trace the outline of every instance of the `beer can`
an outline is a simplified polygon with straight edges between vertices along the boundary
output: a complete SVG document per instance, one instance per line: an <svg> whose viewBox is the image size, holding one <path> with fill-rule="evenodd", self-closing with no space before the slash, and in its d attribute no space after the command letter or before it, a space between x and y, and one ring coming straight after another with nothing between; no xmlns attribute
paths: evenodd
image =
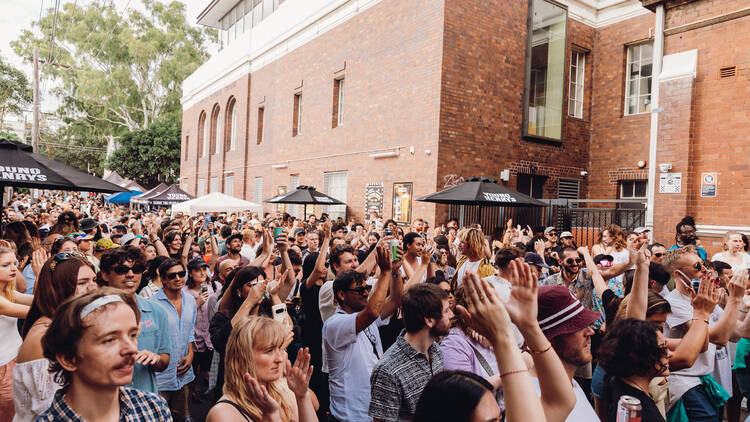
<svg viewBox="0 0 750 422"><path fill-rule="evenodd" d="M391 260L395 262L401 260L398 256L399 239L391 239L389 243L390 244L391 254Z"/></svg>
<svg viewBox="0 0 750 422"><path fill-rule="evenodd" d="M634 397L626 395L620 397L618 402L616 422L641 422L641 412L642 408L640 400Z"/></svg>

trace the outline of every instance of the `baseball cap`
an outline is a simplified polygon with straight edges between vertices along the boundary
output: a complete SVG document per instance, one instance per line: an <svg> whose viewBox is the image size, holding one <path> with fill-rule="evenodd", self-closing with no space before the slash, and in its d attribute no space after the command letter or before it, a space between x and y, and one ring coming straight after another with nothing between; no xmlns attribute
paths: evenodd
<svg viewBox="0 0 750 422"><path fill-rule="evenodd" d="M546 235L550 233L551 231L556 230L556 228L552 226L550 226L545 228L544 233Z"/></svg>
<svg viewBox="0 0 750 422"><path fill-rule="evenodd" d="M296 228L294 231L294 235L296 236L300 234L304 234L306 233L304 228Z"/></svg>
<svg viewBox="0 0 750 422"><path fill-rule="evenodd" d="M614 257L610 255L604 254L597 254L593 259L595 264L599 264L601 260L607 260L611 262L615 261L614 260Z"/></svg>
<svg viewBox="0 0 750 422"><path fill-rule="evenodd" d="M188 271L199 269L204 267L208 267L208 266L202 257L195 257L189 261L187 267Z"/></svg>
<svg viewBox="0 0 750 422"><path fill-rule="evenodd" d="M575 333L591 325L601 317L601 313L586 309L567 287L558 285L539 286L538 301L538 314L537 318L540 326L547 339L552 339L558 336Z"/></svg>
<svg viewBox="0 0 750 422"><path fill-rule="evenodd" d="M102 250L113 249L118 247L118 245L114 243L111 239L107 238L100 238L96 243L96 249L98 250Z"/></svg>
<svg viewBox="0 0 750 422"><path fill-rule="evenodd" d="M645 227L638 227L634 229L633 232L637 234L641 234L643 233L650 232L650 229L649 229Z"/></svg>
<svg viewBox="0 0 750 422"><path fill-rule="evenodd" d="M131 240L136 238L136 235L132 233L129 232L127 233L121 237L119 241L121 245L124 245Z"/></svg>
<svg viewBox="0 0 750 422"><path fill-rule="evenodd" d="M541 256L533 252L528 252L525 256L525 263L539 267L544 268L548 268L550 267L546 264Z"/></svg>
<svg viewBox="0 0 750 422"><path fill-rule="evenodd" d="M562 239L563 238L572 238L573 236L571 232L567 231L563 231L560 235L559 237Z"/></svg>

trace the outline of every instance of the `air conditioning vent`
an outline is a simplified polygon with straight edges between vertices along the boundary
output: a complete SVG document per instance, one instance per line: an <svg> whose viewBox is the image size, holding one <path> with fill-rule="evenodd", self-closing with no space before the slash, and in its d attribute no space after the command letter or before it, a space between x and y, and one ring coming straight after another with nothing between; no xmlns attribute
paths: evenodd
<svg viewBox="0 0 750 422"><path fill-rule="evenodd" d="M563 199L579 199L579 180L574 179L558 178L558 198Z"/></svg>
<svg viewBox="0 0 750 422"><path fill-rule="evenodd" d="M719 73L719 78L721 79L735 77L737 74L737 67L736 65L734 66L729 66L720 68Z"/></svg>

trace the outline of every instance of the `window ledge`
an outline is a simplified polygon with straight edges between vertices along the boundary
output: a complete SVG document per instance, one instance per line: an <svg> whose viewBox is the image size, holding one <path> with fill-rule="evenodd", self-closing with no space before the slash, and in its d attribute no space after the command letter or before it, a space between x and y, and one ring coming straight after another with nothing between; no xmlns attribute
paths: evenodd
<svg viewBox="0 0 750 422"><path fill-rule="evenodd" d="M585 119L581 117L571 116L573 115L568 115L567 117L572 120L577 121L588 123L591 121Z"/></svg>
<svg viewBox="0 0 750 422"><path fill-rule="evenodd" d="M525 140L533 142L555 146L562 146L562 140L558 140L556 139L539 136L531 135L524 135L521 137Z"/></svg>
<svg viewBox="0 0 750 422"><path fill-rule="evenodd" d="M622 118L631 117L645 115L651 114L651 111L645 111L647 112L643 112L631 114L623 114Z"/></svg>

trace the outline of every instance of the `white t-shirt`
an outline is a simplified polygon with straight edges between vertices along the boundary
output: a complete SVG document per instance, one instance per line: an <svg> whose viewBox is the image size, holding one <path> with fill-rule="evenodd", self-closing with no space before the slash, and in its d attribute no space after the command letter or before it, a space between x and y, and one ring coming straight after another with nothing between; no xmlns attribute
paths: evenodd
<svg viewBox="0 0 750 422"><path fill-rule="evenodd" d="M456 287L460 286L462 282L467 270L470 270L476 273L481 263L481 259L473 262L467 259L457 270L458 274L456 280Z"/></svg>
<svg viewBox="0 0 750 422"><path fill-rule="evenodd" d="M379 318L372 324L357 334L356 329L356 321L357 313L347 314L341 308L337 308L334 314L323 324L323 345L329 370L330 410L332 415L337 419L343 421L361 421L372 420L368 415L371 394L370 383L370 377L373 368L383 353L378 327L388 324L390 318L384 320Z"/></svg>
<svg viewBox="0 0 750 422"><path fill-rule="evenodd" d="M22 341L17 328L17 318L3 315L0 315L0 336L3 340L0 343L0 366L6 365L16 357Z"/></svg>
<svg viewBox="0 0 750 422"><path fill-rule="evenodd" d="M687 391L701 384L699 377L711 374L714 370L716 350L716 345L709 342L707 350L700 354L692 367L670 372L668 377L670 396L670 408ZM685 333L675 328L693 319L694 315L690 297L684 295L675 289L664 298L670 303L671 311L667 316L664 332L666 338L682 338ZM709 319L709 326L713 326L723 312L720 307L716 306Z"/></svg>
<svg viewBox="0 0 750 422"><path fill-rule="evenodd" d="M261 244L260 242L255 242L257 243L253 246L244 243L240 251L240 255L246 258L252 262L256 259L257 250Z"/></svg>
<svg viewBox="0 0 750 422"><path fill-rule="evenodd" d="M712 257L712 261L721 261L726 263L732 265L732 269L733 273L745 268L750 268L750 256L746 253L740 253L742 260L741 265L734 265L730 262L728 257L730 253L726 252L721 252L716 254Z"/></svg>
<svg viewBox="0 0 750 422"><path fill-rule="evenodd" d="M576 399L576 403L566 419L566 422L590 422L599 421L599 418L594 409L589 402L585 393L575 379L571 380ZM540 398L541 394L538 379L532 376L532 382Z"/></svg>

